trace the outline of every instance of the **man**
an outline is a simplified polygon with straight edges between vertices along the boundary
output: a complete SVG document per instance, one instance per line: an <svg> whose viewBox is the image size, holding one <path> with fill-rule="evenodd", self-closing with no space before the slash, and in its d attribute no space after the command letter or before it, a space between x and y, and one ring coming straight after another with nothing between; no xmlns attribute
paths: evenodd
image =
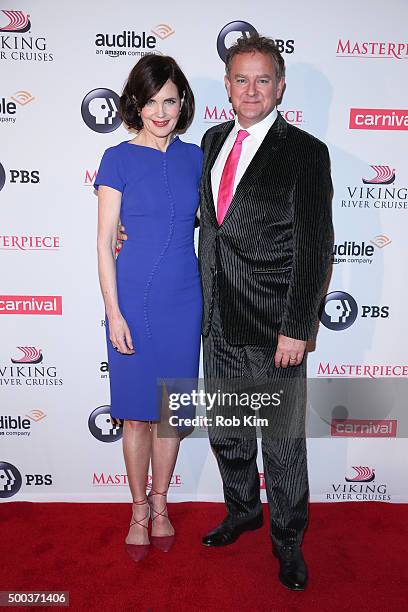
<svg viewBox="0 0 408 612"><path fill-rule="evenodd" d="M274 553L280 560L280 581L289 588L302 591L307 585L307 569L300 547L307 520L308 484L304 427L306 360L305 354L306 342L313 338L333 245L330 198L332 189L328 148L312 136L287 123L275 109L285 87L284 61L272 40L256 34L239 40L229 50L226 60L225 85L236 116L235 120L209 129L203 138L204 163L201 190L199 255L204 301L203 329L204 369L207 388L213 379L230 389L233 380L252 380L253 384L269 382L269 388L278 392L284 387L287 397L281 410L264 408L263 414L271 416L269 425L262 427L262 449L266 488L270 511L270 531ZM256 463L257 443L255 435L218 426L209 428L210 441L222 476L228 514L223 522L203 538L203 545L222 546L232 543L244 532L259 528L262 524L259 479ZM235 410L217 406L217 414L230 414Z"/></svg>
<svg viewBox="0 0 408 612"><path fill-rule="evenodd" d="M226 60L225 86L236 115L236 119L210 129L203 136L204 166L201 186L199 255L203 292L203 349L206 390L267 390L271 396L279 392L282 403L261 409L268 423L261 427L265 482L270 512L270 532L274 554L280 559L280 581L291 590L304 590L308 581L307 569L300 547L307 521L308 483L304 427L306 368L305 343L314 337L318 313L333 247L330 198L332 189L328 148L314 137L287 123L275 109L285 87L284 60L271 39L256 34L241 39L229 49ZM241 421L240 427L210 426L208 435L222 476L227 515L223 522L202 539L205 546L223 546L233 543L241 534L261 527L263 522L257 461L257 441L254 427L244 427ZM216 416L248 416L239 402L232 406L216 405Z"/></svg>

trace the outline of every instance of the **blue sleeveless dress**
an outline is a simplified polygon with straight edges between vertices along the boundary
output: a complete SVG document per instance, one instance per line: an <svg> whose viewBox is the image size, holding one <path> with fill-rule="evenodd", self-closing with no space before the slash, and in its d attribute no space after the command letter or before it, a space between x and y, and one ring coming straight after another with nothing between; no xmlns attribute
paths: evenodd
<svg viewBox="0 0 408 612"><path fill-rule="evenodd" d="M199 184L202 167L202 151L197 145L185 143L176 137L164 152L151 148L123 142L106 150L101 161L94 186L107 185L122 193L120 217L128 236L116 261L117 290L120 310L130 328L135 351L134 355L123 355L114 350L109 339L108 319L106 321L111 400L111 415L116 418L147 421L160 421L161 393L160 380L166 379L180 382L180 390L187 385L182 380L195 380L198 376L202 299L197 257L194 250L194 223L199 200Z"/></svg>

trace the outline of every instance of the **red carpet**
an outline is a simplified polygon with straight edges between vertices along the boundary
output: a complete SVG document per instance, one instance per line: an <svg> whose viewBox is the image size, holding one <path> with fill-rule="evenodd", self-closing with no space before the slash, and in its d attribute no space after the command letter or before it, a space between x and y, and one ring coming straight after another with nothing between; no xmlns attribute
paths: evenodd
<svg viewBox="0 0 408 612"><path fill-rule="evenodd" d="M319 612L324 611L399 611L408 608L408 505L372 503L311 504L310 523L303 548L310 569L310 583L306 592L287 591L277 580L277 562L271 553L267 527L252 533L244 534L237 543L223 549L207 549L200 544L200 536L213 527L224 517L223 504L184 503L168 505L178 537L172 551L166 555L155 550L143 562L136 564L127 557L122 544L130 517L130 504L81 504L8 502L0 506L1 529L0 552L1 557L0 590L70 590L70 609L75 610L125 610L142 612L205 611Z"/></svg>

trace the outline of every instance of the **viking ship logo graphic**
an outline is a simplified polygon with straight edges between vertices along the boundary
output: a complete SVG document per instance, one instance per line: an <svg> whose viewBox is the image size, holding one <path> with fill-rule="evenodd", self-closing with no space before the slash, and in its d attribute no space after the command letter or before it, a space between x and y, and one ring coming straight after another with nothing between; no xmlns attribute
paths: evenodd
<svg viewBox="0 0 408 612"><path fill-rule="evenodd" d="M372 482L375 478L375 474L374 469L367 467L357 466L353 466L353 470L357 473L354 477L349 478L345 477L346 482Z"/></svg>
<svg viewBox="0 0 408 612"><path fill-rule="evenodd" d="M375 172L375 176L370 179L363 178L362 181L365 184L390 184L394 182L395 178L395 169L391 170L391 166L377 165L371 165L372 170Z"/></svg>
<svg viewBox="0 0 408 612"><path fill-rule="evenodd" d="M0 32L17 32L21 33L28 32L31 27L30 16L21 11L5 10L0 11L5 14L9 21L6 25L0 28Z"/></svg>
<svg viewBox="0 0 408 612"><path fill-rule="evenodd" d="M38 349L34 347L17 347L23 354L23 356L19 358L11 358L11 362L15 364L37 364L42 362L43 358L42 349Z"/></svg>

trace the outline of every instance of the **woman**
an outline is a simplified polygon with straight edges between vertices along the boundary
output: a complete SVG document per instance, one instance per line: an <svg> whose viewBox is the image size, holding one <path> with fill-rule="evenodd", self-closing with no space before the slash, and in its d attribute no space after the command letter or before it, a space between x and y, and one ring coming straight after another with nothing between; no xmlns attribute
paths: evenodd
<svg viewBox="0 0 408 612"><path fill-rule="evenodd" d="M162 391L157 383L162 379L195 379L198 373L202 300L198 268L193 239L202 157L200 147L182 142L177 135L190 125L194 112L194 97L186 78L173 58L159 55L145 55L132 69L120 100L121 116L129 128L137 130L135 138L108 149L104 153L95 182L99 203L98 228L98 261L100 282L106 310L112 417L124 419L123 450L133 502L132 519L126 541L126 548L133 560L142 560L149 550L148 522L152 518L151 543L167 552L174 541L174 530L167 515L166 496L179 448L180 436L158 435ZM129 238L115 262L116 235L119 217L129 230ZM146 498L146 482L150 461L152 473L152 490Z"/></svg>

